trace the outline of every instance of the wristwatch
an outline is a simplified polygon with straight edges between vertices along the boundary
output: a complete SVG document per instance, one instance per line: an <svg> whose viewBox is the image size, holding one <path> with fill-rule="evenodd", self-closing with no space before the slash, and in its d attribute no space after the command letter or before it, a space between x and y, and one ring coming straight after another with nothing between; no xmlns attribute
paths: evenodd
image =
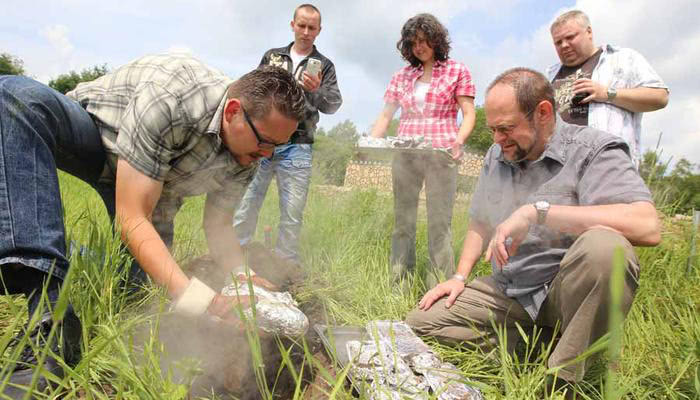
<svg viewBox="0 0 700 400"><path fill-rule="evenodd" d="M612 102L615 98L617 94L617 92L616 88L609 86L607 89L607 98L608 102Z"/></svg>
<svg viewBox="0 0 700 400"><path fill-rule="evenodd" d="M466 277L464 275L457 273L456 273L450 278L458 280L464 283L466 281Z"/></svg>
<svg viewBox="0 0 700 400"><path fill-rule="evenodd" d="M536 209L537 213L537 224L540 225L544 224L547 214L550 208L550 203L544 200L541 200L534 203L534 208Z"/></svg>

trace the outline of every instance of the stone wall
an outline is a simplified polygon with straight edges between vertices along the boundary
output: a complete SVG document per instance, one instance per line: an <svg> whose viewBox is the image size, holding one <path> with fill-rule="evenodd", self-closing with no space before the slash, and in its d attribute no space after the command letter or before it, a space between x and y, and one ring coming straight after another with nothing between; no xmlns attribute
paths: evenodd
<svg viewBox="0 0 700 400"><path fill-rule="evenodd" d="M387 161L364 161L353 159L347 165L344 183L344 187L371 188L375 188L382 191L392 191L391 168L391 163ZM466 153L461 162L458 168L458 174L462 176L478 178L483 162L483 157L473 153Z"/></svg>

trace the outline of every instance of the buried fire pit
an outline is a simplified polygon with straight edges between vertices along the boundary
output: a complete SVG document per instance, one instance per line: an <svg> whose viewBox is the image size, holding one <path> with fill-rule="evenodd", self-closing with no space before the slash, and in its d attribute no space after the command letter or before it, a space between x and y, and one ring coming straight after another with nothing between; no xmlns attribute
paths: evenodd
<svg viewBox="0 0 700 400"><path fill-rule="evenodd" d="M483 400L481 393L467 382L453 365L442 362L422 340L404 323L395 321L372 321L365 327L335 327L321 324L326 322L317 304L307 302L298 307L306 316L310 327L302 337L291 338L269 334L261 328L252 342L241 329L225 329L208 320L187 323L166 321L162 324L167 337L161 337L172 360L198 359L198 370L190 389L190 398L209 397L215 393L219 398L254 399L271 398L290 399L304 390L304 400L324 400L338 382L328 382L341 376L340 369L349 368L348 379L353 388L368 398L379 400L436 398L440 400ZM299 267L280 259L260 243L252 243L247 248L248 263L257 274L279 288L280 292L270 293L274 299L280 296L292 302L289 291L293 295L305 278ZM215 265L210 257L204 256L192 261L187 272L199 277L216 290L220 290L222 282L210 275ZM272 393L260 393L261 388L267 387ZM243 285L233 284L240 290L247 290ZM318 373L317 368L324 369L326 373ZM256 290L256 297L263 293ZM293 336L300 332L292 330Z"/></svg>
<svg viewBox="0 0 700 400"><path fill-rule="evenodd" d="M304 371L297 379L302 379L302 389L314 380L313 372L304 361L309 355L323 351L320 340L313 329L305 329L307 315L311 323L319 322L312 305L306 303L297 309L289 293L294 294L304 277L300 267L278 257L261 243L254 242L246 246L247 259L250 266L258 275L277 287L277 292L257 287L253 288L257 299L256 318L258 330L253 356L250 342L243 329L227 329L205 318L195 322L181 320L177 315L170 315L162 322L161 339L165 345L170 361L197 359L198 369L190 388L189 398L210 397L214 394L223 399L233 398L250 400L267 398L260 391L259 382L265 381L270 390L274 387L273 398L286 399L293 398L298 382L289 370L290 362L295 372ZM248 283L235 283L223 288L225 280L211 274L217 269L212 258L206 254L191 261L185 272L197 277L215 290L224 290L230 295L248 296ZM278 330L271 329L279 316L280 307L285 308L284 323ZM305 351L304 342L308 345Z"/></svg>

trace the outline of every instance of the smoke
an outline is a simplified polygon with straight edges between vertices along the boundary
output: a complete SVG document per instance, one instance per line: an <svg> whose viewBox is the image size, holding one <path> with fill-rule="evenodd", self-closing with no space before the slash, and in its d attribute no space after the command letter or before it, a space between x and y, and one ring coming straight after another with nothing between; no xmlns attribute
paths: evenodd
<svg viewBox="0 0 700 400"><path fill-rule="evenodd" d="M263 375L269 387L275 386L275 394L285 398L291 398L296 386L294 378L286 367L279 375L283 362L282 345L285 349L294 346L289 355L299 371L304 357L303 347L288 340L279 340L268 335L258 335L251 343L242 328L214 320L207 315L196 318L187 317L168 312L160 317L158 339L164 347L160 363L162 373L173 373L176 380L184 383L191 382L190 397L208 396L214 393L225 396L232 395L241 399L263 399L258 386L262 376L256 376L255 365L259 366L258 375ZM259 243L252 243L247 248L249 265L261 276L273 283L286 288L291 284L302 280L303 276L298 268L280 259ZM224 283L217 273L210 273L218 269L212 258L206 255L193 260L185 270L218 291ZM305 368L305 381L311 381L310 370ZM256 357L262 358L262 363L253 361ZM144 333L144 338L150 337Z"/></svg>

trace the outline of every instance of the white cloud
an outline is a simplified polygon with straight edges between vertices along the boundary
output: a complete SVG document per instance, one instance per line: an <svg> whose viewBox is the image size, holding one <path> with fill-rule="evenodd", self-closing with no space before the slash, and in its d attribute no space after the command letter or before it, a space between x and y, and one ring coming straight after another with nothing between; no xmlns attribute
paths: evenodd
<svg viewBox="0 0 700 400"><path fill-rule="evenodd" d="M45 37L49 42L59 53L62 57L66 57L70 56L74 49L74 47L69 40L68 35L69 30L67 26L59 24L44 27L41 31L41 35Z"/></svg>
<svg viewBox="0 0 700 400"><path fill-rule="evenodd" d="M266 49L288 44L293 38L289 23L298 0L205 0L198 2L175 0L96 2L85 0L28 1L8 0L0 20L0 48L22 58L29 73L44 81L59 74L106 63L113 68L144 54L167 51L187 51L235 78L255 67ZM334 61L344 99L344 106L334 116L322 116L321 125L328 128L340 121L350 118L362 131L367 129L381 109L383 93L392 73L405 64L395 47L403 23L418 12L431 12L449 26L453 42L452 57L467 64L477 86L477 102L483 102L483 91L490 80L506 68L520 65L542 70L556 60L548 25L572 0L560 0L562 5L515 0L495 3L491 1L407 0L400 2L384 0L345 1L319 0L314 2L323 13L323 29L317 40L318 49ZM695 21L700 13L700 3L693 0L678 0L661 3L650 0L623 1L580 0L574 5L590 14L597 43L608 42L636 49L648 59L672 90L669 105L663 110L647 114L644 118L643 148L655 147L658 132L663 131L662 145L666 151L700 164L700 151L698 143L700 80L696 79L695 66L700 60L700 26Z"/></svg>

